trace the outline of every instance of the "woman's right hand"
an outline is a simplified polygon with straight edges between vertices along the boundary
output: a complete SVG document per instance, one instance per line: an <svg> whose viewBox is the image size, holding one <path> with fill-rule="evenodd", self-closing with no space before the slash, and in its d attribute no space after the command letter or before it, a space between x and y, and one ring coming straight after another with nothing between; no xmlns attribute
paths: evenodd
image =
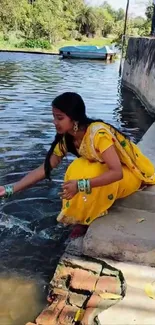
<svg viewBox="0 0 155 325"><path fill-rule="evenodd" d="M5 190L4 186L0 186L0 197L4 197L5 195Z"/></svg>

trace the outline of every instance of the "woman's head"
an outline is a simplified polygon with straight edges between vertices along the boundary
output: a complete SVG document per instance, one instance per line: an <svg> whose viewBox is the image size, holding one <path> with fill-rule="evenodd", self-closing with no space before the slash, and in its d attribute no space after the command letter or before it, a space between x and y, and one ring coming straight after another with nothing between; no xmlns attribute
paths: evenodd
<svg viewBox="0 0 155 325"><path fill-rule="evenodd" d="M85 125L87 120L85 104L82 98L79 94L72 92L65 92L54 99L52 103L52 107L54 120L54 123L58 133L60 134L71 133L74 129L75 125L79 126L77 127L83 126Z"/></svg>

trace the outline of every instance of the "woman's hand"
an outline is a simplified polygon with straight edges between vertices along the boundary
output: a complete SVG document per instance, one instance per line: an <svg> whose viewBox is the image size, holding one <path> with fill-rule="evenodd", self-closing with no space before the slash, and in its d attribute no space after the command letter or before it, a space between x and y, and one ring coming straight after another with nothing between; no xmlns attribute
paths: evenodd
<svg viewBox="0 0 155 325"><path fill-rule="evenodd" d="M64 183L62 187L63 191L62 196L63 199L69 200L73 198L77 193L78 192L77 181L75 180L71 180L69 181Z"/></svg>
<svg viewBox="0 0 155 325"><path fill-rule="evenodd" d="M5 195L5 190L4 186L0 186L0 197L4 197Z"/></svg>

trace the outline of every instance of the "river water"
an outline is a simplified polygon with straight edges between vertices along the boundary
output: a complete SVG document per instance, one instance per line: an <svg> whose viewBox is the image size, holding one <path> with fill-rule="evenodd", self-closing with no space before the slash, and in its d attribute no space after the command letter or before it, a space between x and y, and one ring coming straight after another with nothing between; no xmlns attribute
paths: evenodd
<svg viewBox="0 0 155 325"><path fill-rule="evenodd" d="M57 95L65 91L75 91L82 95L85 101L88 115L97 118L101 118L113 124L131 137L137 143L152 123L153 119L135 96L129 91L120 87L118 74L119 62L109 64L95 61L61 60L58 56L11 53L0 53L0 184L12 183L19 179L29 171L38 166L43 162L45 155L54 136L55 130L52 124L51 101ZM66 167L70 160L70 156L53 174L54 181L50 183L45 181L30 189L15 195L11 200L0 200L0 324L9 325L23 325L29 320L33 320L45 304L45 286L53 274L57 262L64 249L64 242L68 235L68 229L56 223L56 217L61 206L58 194L60 186Z"/></svg>

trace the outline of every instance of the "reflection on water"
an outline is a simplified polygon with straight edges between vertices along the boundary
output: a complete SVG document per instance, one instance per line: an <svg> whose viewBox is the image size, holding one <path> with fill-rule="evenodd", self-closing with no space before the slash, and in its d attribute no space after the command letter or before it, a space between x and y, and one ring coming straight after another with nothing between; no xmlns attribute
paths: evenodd
<svg viewBox="0 0 155 325"><path fill-rule="evenodd" d="M62 60L57 57L40 55L7 53L0 53L0 184L11 183L21 178L25 173L41 164L52 140L55 132L52 122L51 109L50 105L53 98L64 91L75 91L81 94L85 101L88 115L97 118L101 118L119 128L137 142L152 123L152 119L136 97L129 91L120 87L118 80L118 73L119 63L106 64L102 62L67 60ZM45 181L30 189L16 195L9 200L2 200L0 207L0 242L0 255L1 259L0 270L0 286L4 287L0 292L0 301L4 302L0 306L0 324L23 325L27 319L32 320L41 308L43 296L43 287L51 278L58 260L64 248L64 242L68 234L68 228L56 224L56 217L61 206L58 194L61 183L57 181L62 180L68 161L64 160L63 164L53 173L54 182L50 183ZM9 300L4 298L9 295ZM29 303L34 306L29 308ZM14 307L10 311L10 305Z"/></svg>

